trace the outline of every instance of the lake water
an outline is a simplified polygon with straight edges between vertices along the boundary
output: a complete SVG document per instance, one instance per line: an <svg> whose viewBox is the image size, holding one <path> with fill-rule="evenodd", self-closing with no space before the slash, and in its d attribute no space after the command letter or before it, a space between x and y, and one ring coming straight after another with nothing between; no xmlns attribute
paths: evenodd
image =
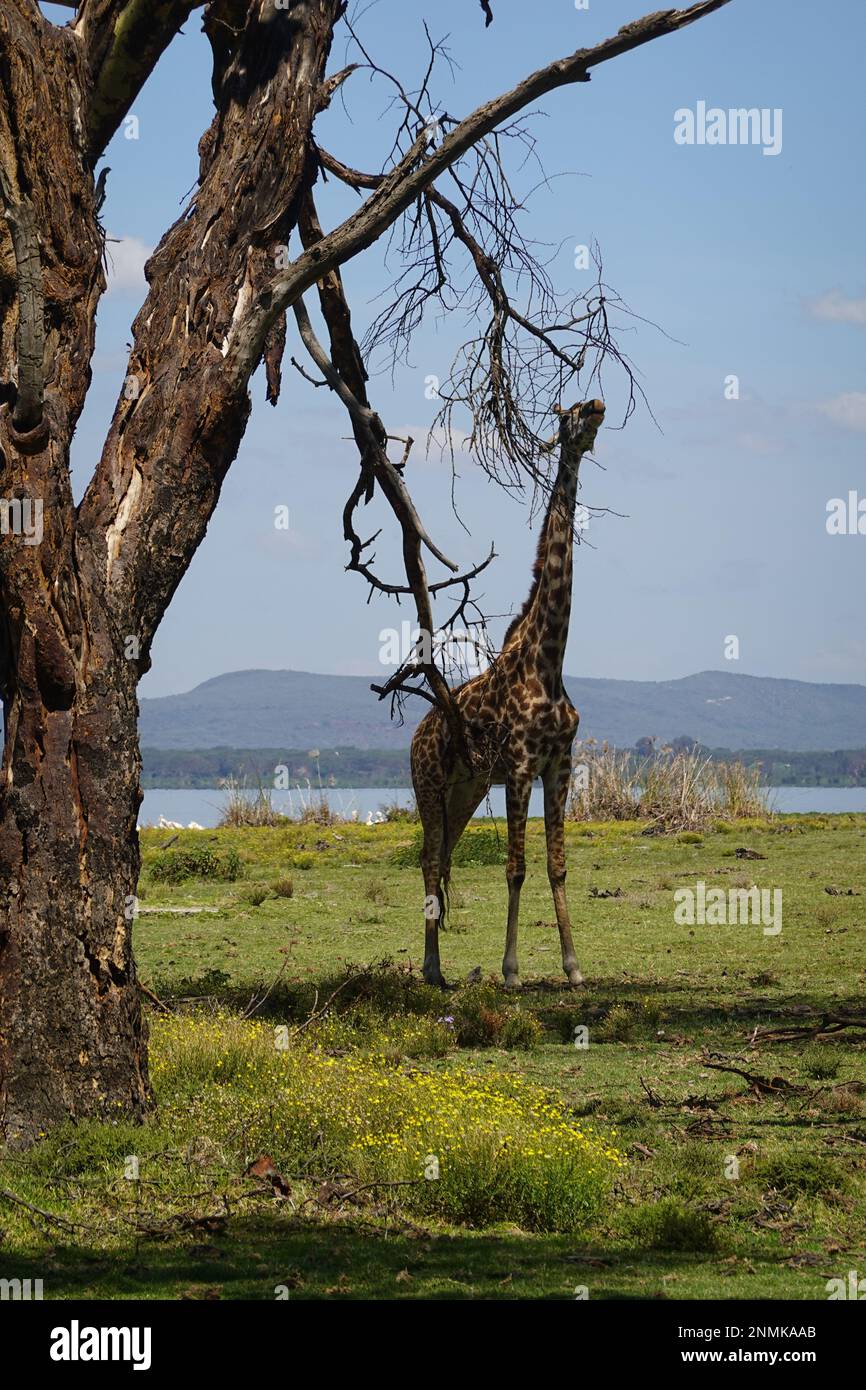
<svg viewBox="0 0 866 1390"><path fill-rule="evenodd" d="M160 817L187 825L193 821L206 828L215 827L220 819L225 798L219 789L155 789L146 791L139 816L139 825L155 825ZM821 813L866 812L866 788L832 788L785 787L771 789L771 803L776 811L792 813ZM348 818L356 813L363 823L385 803L412 804L412 793L410 789L362 788L328 790L326 794L331 808ZM304 791L272 792L273 808L294 816L310 801L310 792ZM503 787L493 787L490 794L490 806L494 815L505 816L505 793ZM541 786L532 790L529 811L530 816L541 816L544 812ZM490 813L484 802L475 815L481 817Z"/></svg>

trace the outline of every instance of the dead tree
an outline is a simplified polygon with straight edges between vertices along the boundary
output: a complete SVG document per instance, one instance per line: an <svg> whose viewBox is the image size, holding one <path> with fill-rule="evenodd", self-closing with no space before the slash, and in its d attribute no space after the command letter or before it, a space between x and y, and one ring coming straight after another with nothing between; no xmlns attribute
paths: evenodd
<svg viewBox="0 0 866 1390"><path fill-rule="evenodd" d="M511 306L502 284L496 226L486 243L470 213L489 223L507 210L495 172L508 125L553 88L589 81L593 68L718 10L727 0L650 14L594 47L563 56L458 121L395 84L400 109L393 156L379 171L357 175L315 144L315 118L357 66L376 67L357 34L357 64L328 75L332 39L346 23L344 0L70 0L68 25L51 23L34 0L3 0L0 16L0 671L5 740L0 797L0 1137L18 1146L68 1116L144 1114L149 1096L145 1031L131 945L139 855L136 822L140 802L136 691L159 623L207 528L250 414L249 378L264 361L270 400L277 400L288 310L319 369L349 407L361 468L343 519L353 567L364 573L369 548L354 531L356 505L379 489L402 527L406 578L422 627L432 622L422 551L451 566L422 527L399 467L387 458L387 431L366 397L363 360L352 335L338 268L402 223L411 253L420 228L437 283L445 239L467 253L492 311L491 323L455 384L452 399L469 405L481 462L496 448L519 469L536 466L536 427L508 392L510 332L517 328L556 364L562 326ZM103 449L80 505L72 503L69 448L89 387L96 308L105 286L99 160L167 46L198 9L213 52L213 120L201 138L198 186L147 264L148 295L134 322L126 377ZM356 184L362 201L340 225L323 231L311 195L322 171ZM375 332L405 339L432 286L428 276ZM322 348L302 300L316 289L330 342ZM447 684L435 670L421 670L422 686L448 706ZM491 364L493 390L478 410L482 359ZM586 322L604 346L604 305L594 305ZM289 263L280 255L297 227L304 247ZM567 376L577 359L566 346L560 365ZM451 574L460 600L471 577Z"/></svg>

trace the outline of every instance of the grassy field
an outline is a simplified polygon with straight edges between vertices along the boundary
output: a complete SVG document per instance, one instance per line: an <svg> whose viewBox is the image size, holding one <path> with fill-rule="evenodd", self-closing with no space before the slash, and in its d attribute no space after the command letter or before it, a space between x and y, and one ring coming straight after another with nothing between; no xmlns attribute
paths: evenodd
<svg viewBox="0 0 866 1390"><path fill-rule="evenodd" d="M702 835L646 836L637 823L568 826L569 895L586 989L570 991L561 974L540 823L530 822L521 947L522 995L505 995L498 972L504 939L504 828L490 821L467 833L456 869L442 965L457 988L443 996L418 981L422 928L416 828L411 822L144 834L136 951L148 1002L155 1109L146 1127L93 1123L50 1135L29 1154L0 1161L0 1275L44 1279L45 1297L272 1298L452 1298L701 1298L827 1298L826 1281L866 1270L866 1025L819 1029L824 1017L866 1019L866 816L815 816L720 825ZM674 891L702 880L710 887L781 888L784 930L773 937L756 925L687 926L674 921ZM425 1181L404 1138L415 1123L420 1144L459 1128L476 1160L455 1177L445 1160L441 1183ZM385 1133L370 1109L375 1088L400 1137L392 1152L358 1145L359 1132ZM499 1114L511 1116L508 1142L484 1149ZM129 1154L139 1160L139 1180L123 1176ZM552 1137L532 1142L542 1114ZM800 1029L786 1041L760 1034Z"/></svg>

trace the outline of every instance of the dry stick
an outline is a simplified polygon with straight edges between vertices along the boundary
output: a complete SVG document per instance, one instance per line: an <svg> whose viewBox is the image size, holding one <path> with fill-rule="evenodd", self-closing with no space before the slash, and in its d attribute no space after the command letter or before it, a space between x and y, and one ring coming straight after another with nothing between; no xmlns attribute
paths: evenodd
<svg viewBox="0 0 866 1390"><path fill-rule="evenodd" d="M426 202L434 204L448 216L456 239L461 242L469 253L494 309L512 320L542 342L555 357L570 371L576 370L576 362L560 349L550 335L554 332L574 327L577 323L593 319L599 311L599 307L564 324L556 324L543 327L535 324L514 308L506 292L499 267L468 229L457 206L432 185L424 194ZM319 161L323 168L352 187L374 189L380 186L385 176L365 174L344 164L321 147L317 147ZM555 445L558 437L553 437L551 448Z"/></svg>
<svg viewBox="0 0 866 1390"><path fill-rule="evenodd" d="M348 976L332 993L320 1009L316 1010L316 1005L318 998L318 991L316 991L316 998L314 1002L314 1010L304 1023L292 1030L291 1036L297 1036L307 1028L315 1021L326 1013L333 1001L341 991L351 983L369 976L370 970L364 970Z"/></svg>
<svg viewBox="0 0 866 1390"><path fill-rule="evenodd" d="M785 1092L801 1092L804 1088L789 1082L781 1077L767 1078L726 1063L714 1063L706 1058L702 1058L701 1065L717 1070L738 1075L747 1081L749 1085L760 1091L772 1094L777 1094Z"/></svg>
<svg viewBox="0 0 866 1390"><path fill-rule="evenodd" d="M846 1017L838 1015L824 1014L819 1024L803 1026L790 1026L762 1031L756 1028L749 1040L753 1042L775 1042L792 1041L824 1035L835 1036L848 1027L858 1027L866 1029L866 1017Z"/></svg>
<svg viewBox="0 0 866 1390"><path fill-rule="evenodd" d="M5 1187L0 1187L0 1198L23 1208L29 1212L69 1232L76 1229L85 1230L90 1229L81 1223L73 1222L37 1206L24 1199Z"/></svg>
<svg viewBox="0 0 866 1390"><path fill-rule="evenodd" d="M658 1108L663 1106L664 1102L652 1088L644 1081L643 1077L639 1077L640 1084L646 1095L649 1105L654 1108Z"/></svg>
<svg viewBox="0 0 866 1390"><path fill-rule="evenodd" d="M332 1198L340 1204L354 1197L360 1192L373 1188L418 1185L425 1179L411 1179L407 1180L380 1181L364 1184L347 1192L334 1193L325 1200L316 1192L301 1202L293 1211L298 1216L305 1206L312 1204L326 1210L333 1210ZM386 1214L385 1220L394 1220L403 1227L419 1235L427 1235L429 1232L401 1212ZM378 1231L382 1228L364 1219L353 1213L349 1219Z"/></svg>
<svg viewBox="0 0 866 1390"><path fill-rule="evenodd" d="M246 1009L240 1016L244 1020L250 1018L263 1006L285 972L289 964L288 958L285 958L280 968L272 982L258 1002L254 1003L255 994Z"/></svg>
<svg viewBox="0 0 866 1390"><path fill-rule="evenodd" d="M426 1179L420 1178L400 1180L386 1180L372 1181L346 1191L341 1190L332 1194L328 1197L327 1202L336 1201L341 1203L352 1198L365 1191L384 1187L391 1188L420 1185Z"/></svg>
<svg viewBox="0 0 866 1390"><path fill-rule="evenodd" d="M799 1108L803 1109L821 1094L827 1092L832 1093L841 1090L848 1090L858 1094L866 1089L866 1083L856 1080L852 1080L834 1085L821 1085L807 1095Z"/></svg>
<svg viewBox="0 0 866 1390"><path fill-rule="evenodd" d="M157 997L155 993L139 980L139 991L155 1005L169 1015L173 1014L173 1010Z"/></svg>

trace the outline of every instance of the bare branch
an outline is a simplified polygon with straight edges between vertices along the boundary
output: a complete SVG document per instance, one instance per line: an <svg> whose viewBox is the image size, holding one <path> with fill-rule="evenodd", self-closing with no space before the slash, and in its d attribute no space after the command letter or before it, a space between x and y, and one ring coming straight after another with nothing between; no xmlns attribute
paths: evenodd
<svg viewBox="0 0 866 1390"><path fill-rule="evenodd" d="M78 14L73 28L85 47L85 61L91 84L89 108L86 120L88 153L93 165L98 160L161 56L193 10L203 4L205 0L79 0ZM233 4L241 20L247 5L238 6L235 0L223 0L211 9L227 9Z"/></svg>
<svg viewBox="0 0 866 1390"><path fill-rule="evenodd" d="M423 127L402 159L360 209L304 253L239 318L230 337L227 356L229 368L239 381L246 381L262 356L264 340L271 323L329 270L348 261L375 242L434 180L457 163L465 153L509 118L558 87L591 80L591 69L657 38L671 34L723 7L731 0L702 0L686 9L661 11L624 26L616 35L589 49L581 49L536 71L511 90L482 105L455 126L431 152L431 131Z"/></svg>
<svg viewBox="0 0 866 1390"><path fill-rule="evenodd" d="M563 299L557 295L535 244L525 239L516 218L524 203L511 189L497 141L495 148L482 148L469 186L452 170L463 200L460 208L434 185L423 194L424 218L413 217L399 249L407 269L397 277L390 301L368 328L362 349L386 348L394 361L406 352L428 304L435 300L449 313L461 305L470 321L489 309L484 328L461 347L449 381L439 391L443 404L434 426L442 426L450 443L456 409L466 407L471 423L468 449L490 476L518 490L524 477L546 489L546 477L538 464L550 449L539 429L549 418L551 402L580 386L582 368L589 365L589 386L599 376L604 359L611 358L625 371L628 387L626 419L641 392L628 359L615 341L611 311L631 312L603 281L600 254L596 249L597 282L588 293ZM382 177L353 170L320 148L319 165L352 187L378 187ZM466 252L473 273L471 286L461 287L450 271L450 254L455 243ZM515 125L505 133L519 137L525 133ZM526 313L514 304L515 294L527 308Z"/></svg>
<svg viewBox="0 0 866 1390"><path fill-rule="evenodd" d="M377 588L396 594L398 589L378 580L362 556L376 537L363 543L354 528L353 515L360 501L371 497L374 484L378 485L401 526L404 565L409 590L414 598L419 632L419 646L383 687L374 687L381 698L396 691L410 673L423 676L435 703L442 709L456 746L472 766L462 720L445 677L433 661L432 650L434 627L431 594L422 557L424 546L452 572L457 569L432 542L419 517L402 476L412 442L406 441L400 466L393 464L387 454L388 435L378 415L370 408L366 388L366 371L352 331L350 312L338 270L334 270L318 282L319 300L330 338L330 356L319 343L303 305L295 304L295 313L302 339L316 366L342 400L348 412L361 458L360 475L344 508L344 533L352 551L348 567L360 571ZM304 245L311 248L323 233L311 194L306 194L298 223ZM469 576L455 576L455 582L461 582L468 595ZM492 550L488 560L474 569L477 574L493 557ZM430 648L425 654L423 647L425 636Z"/></svg>

